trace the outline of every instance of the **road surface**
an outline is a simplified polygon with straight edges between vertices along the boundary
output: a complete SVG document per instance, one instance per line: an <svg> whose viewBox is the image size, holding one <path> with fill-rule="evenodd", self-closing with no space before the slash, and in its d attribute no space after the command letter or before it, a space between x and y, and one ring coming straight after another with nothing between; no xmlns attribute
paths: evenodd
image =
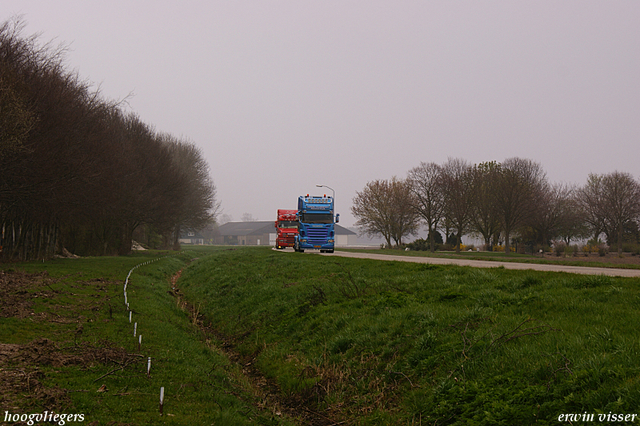
<svg viewBox="0 0 640 426"><path fill-rule="evenodd" d="M640 277L640 269L624 269L578 266L569 266L550 264L539 264L476 260L407 256L352 252L336 251L331 254L321 254L324 256L333 256L357 258L392 261L398 261L419 263L436 264L457 265L484 268L490 268L503 267L507 269L543 271L554 272L563 272L588 275L602 275L622 277Z"/></svg>

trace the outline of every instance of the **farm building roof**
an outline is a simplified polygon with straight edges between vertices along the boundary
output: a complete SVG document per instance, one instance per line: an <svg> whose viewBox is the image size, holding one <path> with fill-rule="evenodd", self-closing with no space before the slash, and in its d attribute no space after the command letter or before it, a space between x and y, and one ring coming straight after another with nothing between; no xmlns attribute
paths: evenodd
<svg viewBox="0 0 640 426"><path fill-rule="evenodd" d="M254 235L259 235L276 232L274 222L276 221L252 221L248 222L228 222L218 227L222 236L231 236L235 235L239 236ZM336 223L334 228L337 235L355 235L354 232L339 225Z"/></svg>

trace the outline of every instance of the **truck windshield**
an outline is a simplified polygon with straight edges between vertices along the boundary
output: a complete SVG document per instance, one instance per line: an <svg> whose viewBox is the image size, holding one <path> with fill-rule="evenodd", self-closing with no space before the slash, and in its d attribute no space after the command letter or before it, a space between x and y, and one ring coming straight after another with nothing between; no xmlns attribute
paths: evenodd
<svg viewBox="0 0 640 426"><path fill-rule="evenodd" d="M278 227L281 228L293 228L297 229L298 227L298 222L296 221L280 221Z"/></svg>
<svg viewBox="0 0 640 426"><path fill-rule="evenodd" d="M300 222L307 223L317 223L328 224L333 223L333 215L330 213L301 213L300 218Z"/></svg>

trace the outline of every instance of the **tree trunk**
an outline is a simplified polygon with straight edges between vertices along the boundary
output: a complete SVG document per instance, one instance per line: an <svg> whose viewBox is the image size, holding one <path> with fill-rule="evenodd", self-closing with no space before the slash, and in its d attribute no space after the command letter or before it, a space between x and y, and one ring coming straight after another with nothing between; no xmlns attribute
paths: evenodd
<svg viewBox="0 0 640 426"><path fill-rule="evenodd" d="M430 250L431 253L434 253L435 249L435 229L432 229L430 226L429 231Z"/></svg>
<svg viewBox="0 0 640 426"><path fill-rule="evenodd" d="M511 254L510 247L510 230L505 230L505 255L509 255Z"/></svg>
<svg viewBox="0 0 640 426"><path fill-rule="evenodd" d="M176 251L180 251L181 248L179 240L180 236L180 225L178 224L177 223L174 234L174 239L172 247L172 250Z"/></svg>
<svg viewBox="0 0 640 426"><path fill-rule="evenodd" d="M123 226L121 239L120 246L118 250L118 255L129 255L132 251L132 238L134 227L128 223L125 223Z"/></svg>
<svg viewBox="0 0 640 426"><path fill-rule="evenodd" d="M617 243L618 249L618 255L621 256L622 254L622 245L623 229L623 225L622 220L618 228L618 245Z"/></svg>

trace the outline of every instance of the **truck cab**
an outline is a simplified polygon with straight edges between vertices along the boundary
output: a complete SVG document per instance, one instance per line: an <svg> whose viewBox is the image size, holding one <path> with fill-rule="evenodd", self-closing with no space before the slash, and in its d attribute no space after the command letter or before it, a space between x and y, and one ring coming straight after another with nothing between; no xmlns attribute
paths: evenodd
<svg viewBox="0 0 640 426"><path fill-rule="evenodd" d="M282 249L286 247L294 247L295 237L298 233L298 229L299 225L297 215L297 210L291 210L279 209L277 212L277 219L275 222L275 228L277 229L277 233L275 247L277 249Z"/></svg>
<svg viewBox="0 0 640 426"><path fill-rule="evenodd" d="M327 195L319 196L300 196L298 200L298 208L297 215L299 223L299 232L295 239L294 250L298 252L302 252L306 249L315 249L321 252L333 253L335 245L335 233L334 224L339 221L339 215L334 215L334 201L332 197Z"/></svg>

